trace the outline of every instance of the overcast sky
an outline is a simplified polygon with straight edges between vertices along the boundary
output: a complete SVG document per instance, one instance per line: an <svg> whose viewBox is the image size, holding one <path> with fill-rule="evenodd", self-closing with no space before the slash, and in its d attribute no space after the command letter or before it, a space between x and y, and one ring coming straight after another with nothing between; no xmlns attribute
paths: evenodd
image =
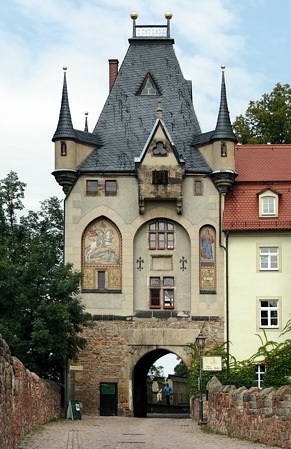
<svg viewBox="0 0 291 449"><path fill-rule="evenodd" d="M84 112L89 111L89 130L92 131L108 94L108 59L117 58L121 64L128 47L128 39L132 34L131 11L138 11L137 24L165 24L164 12L172 11L171 35L175 40L175 49L185 78L192 80L195 110L203 132L214 129L219 104L221 73L220 64L226 64L226 78L229 108L232 121L240 113L244 114L250 100L258 100L262 94L271 92L277 82L291 84L291 25L291 0L135 0L11 0L0 2L0 51L1 57L0 84L1 149L0 180L12 170L27 184L25 199L26 208L38 210L40 202L54 195L63 198L62 191L51 174L54 169L54 146L51 140L57 125L60 106L64 64L68 67L67 78L73 126L78 129L84 129Z"/></svg>

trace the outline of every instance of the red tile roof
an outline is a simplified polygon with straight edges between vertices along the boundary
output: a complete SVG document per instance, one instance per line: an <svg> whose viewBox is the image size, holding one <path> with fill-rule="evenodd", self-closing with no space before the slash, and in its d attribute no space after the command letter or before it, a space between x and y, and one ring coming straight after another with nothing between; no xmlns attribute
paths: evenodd
<svg viewBox="0 0 291 449"><path fill-rule="evenodd" d="M238 174L232 189L226 196L223 220L223 229L235 231L242 230L287 230L291 228L291 145L237 145L235 149L235 169ZM263 219L259 217L259 200L258 195L268 187L279 194L279 209L278 218Z"/></svg>
<svg viewBox="0 0 291 449"><path fill-rule="evenodd" d="M291 181L291 145L277 144L279 145L237 145L235 148L235 169L238 174L236 181Z"/></svg>

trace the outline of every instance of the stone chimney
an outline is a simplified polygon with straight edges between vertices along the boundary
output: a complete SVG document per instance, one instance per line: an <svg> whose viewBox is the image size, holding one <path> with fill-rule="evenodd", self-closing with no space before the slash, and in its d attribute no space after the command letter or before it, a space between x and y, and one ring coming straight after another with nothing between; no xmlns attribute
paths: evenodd
<svg viewBox="0 0 291 449"><path fill-rule="evenodd" d="M109 91L111 91L118 73L118 69L119 61L116 59L109 59Z"/></svg>

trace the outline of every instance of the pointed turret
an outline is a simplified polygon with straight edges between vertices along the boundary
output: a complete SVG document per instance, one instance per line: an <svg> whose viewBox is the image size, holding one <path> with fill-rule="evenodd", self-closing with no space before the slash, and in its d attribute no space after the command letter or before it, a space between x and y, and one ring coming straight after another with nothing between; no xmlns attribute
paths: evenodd
<svg viewBox="0 0 291 449"><path fill-rule="evenodd" d="M237 141L235 134L234 134L230 119L228 107L227 100L224 71L226 67L223 65L221 67L222 71L221 94L220 105L219 110L216 127L214 132L212 136L212 140L224 140Z"/></svg>
<svg viewBox="0 0 291 449"><path fill-rule="evenodd" d="M76 140L76 134L73 127L70 110L68 96L67 88L66 73L67 67L64 67L64 77L62 94L62 98L60 111L58 125L53 137L51 141L55 141L59 139L69 139Z"/></svg>

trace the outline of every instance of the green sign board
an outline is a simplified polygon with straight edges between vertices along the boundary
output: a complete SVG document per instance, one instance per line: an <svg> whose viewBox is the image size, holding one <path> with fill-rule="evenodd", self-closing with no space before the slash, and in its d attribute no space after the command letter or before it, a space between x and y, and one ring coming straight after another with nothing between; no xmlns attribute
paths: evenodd
<svg viewBox="0 0 291 449"><path fill-rule="evenodd" d="M108 395L109 394L115 394L116 390L116 385L114 383L110 384L111 383L105 384L107 383L102 383L101 386L101 393L104 394Z"/></svg>

